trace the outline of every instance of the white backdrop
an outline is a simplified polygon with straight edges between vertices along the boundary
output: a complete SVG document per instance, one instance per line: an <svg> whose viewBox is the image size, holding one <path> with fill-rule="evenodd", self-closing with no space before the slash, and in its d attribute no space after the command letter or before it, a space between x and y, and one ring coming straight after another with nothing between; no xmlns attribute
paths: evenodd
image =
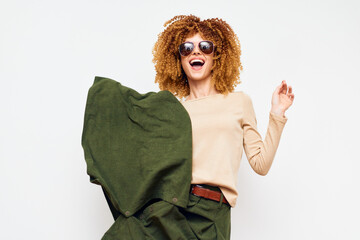
<svg viewBox="0 0 360 240"><path fill-rule="evenodd" d="M96 75L112 78L142 93L160 90L154 82L155 73L151 51L165 21L179 14L193 14L203 18L220 17L230 24L240 39L244 69L241 73L242 83L235 90L247 92L253 100L260 133L265 137L273 90L284 79L293 87L295 95L294 104L285 114L288 118L272 168L266 177L258 175L251 169L244 153L238 177L239 198L236 207L232 209L232 238L249 240L360 239L359 224L360 209L359 144L360 123L359 108L360 5L358 1L309 0L243 1L174 1L104 1L86 0L40 1L0 0L0 79L1 83L0 106L0 175L2 186L0 194L0 239L72 239L99 240L114 221L100 187L89 182L81 142L81 137L87 92Z"/></svg>

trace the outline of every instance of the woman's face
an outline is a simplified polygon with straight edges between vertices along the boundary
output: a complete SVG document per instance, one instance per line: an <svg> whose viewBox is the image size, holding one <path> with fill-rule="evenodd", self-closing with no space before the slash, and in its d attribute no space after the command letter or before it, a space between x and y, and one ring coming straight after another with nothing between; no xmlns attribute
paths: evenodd
<svg viewBox="0 0 360 240"><path fill-rule="evenodd" d="M200 34L196 33L194 36L186 38L184 42L192 42L194 45L194 49L189 55L184 57L185 56L180 55L181 57L181 61L182 67L186 75L188 80L193 80L197 81L204 80L211 80L211 69L213 65L213 53L209 54L206 54L201 51L198 46L199 42L206 40L206 39L201 38ZM191 65L193 64L195 59L199 60L204 63L201 67L201 65Z"/></svg>

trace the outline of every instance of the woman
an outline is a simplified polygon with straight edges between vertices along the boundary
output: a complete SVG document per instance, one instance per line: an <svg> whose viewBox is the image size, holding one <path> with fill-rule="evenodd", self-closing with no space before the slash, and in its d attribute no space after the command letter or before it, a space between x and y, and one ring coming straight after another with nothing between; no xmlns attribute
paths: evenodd
<svg viewBox="0 0 360 240"><path fill-rule="evenodd" d="M199 17L180 15L173 18L165 23L166 28L159 36L153 50L155 67L157 72L155 82L159 83L160 90L168 90L180 98L185 97L181 102L191 117L193 144L191 199L197 201L198 206L182 210L198 239L230 239L230 206L235 207L238 194L236 187L238 169L242 155L243 146L250 164L254 171L261 175L266 175L270 168L278 146L283 128L287 120L284 113L292 104L294 97L291 86L287 87L285 80L276 88L272 96L272 106L269 116L268 130L264 142L257 130L257 122L251 99L245 92L233 92L235 86L240 83L239 78L239 71L242 67L240 60L241 51L237 36L226 22L217 18L200 21Z"/></svg>
<svg viewBox="0 0 360 240"><path fill-rule="evenodd" d="M255 113L250 97L242 91L234 93L234 88L239 82L239 70L241 69L239 41L229 25L221 19L208 19L200 22L199 17L179 15L165 23L166 28L159 36L153 50L156 73L156 80L163 91L141 94L111 79L96 77L93 86L89 89L85 113L82 140L87 166L87 172L92 183L101 185L115 221L108 231L103 235L102 240L128 239L184 239L230 239L231 223L231 207L235 207L238 194L236 187L237 177L243 147L252 169L260 175L266 175L269 170L279 143L281 134L287 119L284 114L293 102L294 95L284 80L276 89L273 95L267 133L264 142L257 130ZM187 98L180 101L175 96Z"/></svg>

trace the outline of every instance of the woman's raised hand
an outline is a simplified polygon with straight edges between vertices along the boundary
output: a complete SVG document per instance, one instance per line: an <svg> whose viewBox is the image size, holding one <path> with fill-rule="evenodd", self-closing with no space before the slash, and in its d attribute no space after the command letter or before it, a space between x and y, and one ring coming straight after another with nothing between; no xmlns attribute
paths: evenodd
<svg viewBox="0 0 360 240"><path fill-rule="evenodd" d="M284 116L285 111L292 105L294 98L294 93L292 92L292 88L291 86L287 87L287 83L284 79L281 84L282 85L277 86L272 96L272 105L271 112L278 115Z"/></svg>

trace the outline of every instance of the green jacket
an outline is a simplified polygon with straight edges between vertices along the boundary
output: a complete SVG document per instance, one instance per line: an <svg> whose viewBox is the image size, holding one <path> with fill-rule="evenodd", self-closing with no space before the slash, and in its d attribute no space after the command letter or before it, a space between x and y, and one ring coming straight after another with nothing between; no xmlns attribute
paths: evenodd
<svg viewBox="0 0 360 240"><path fill-rule="evenodd" d="M177 206L186 207L188 203L191 180L192 154L192 132L190 118L186 110L175 96L169 91L150 92L142 94L111 79L100 77L95 77L94 83L89 89L87 98L82 136L82 145L87 166L87 173L90 177L90 183L101 185L115 220L120 218L125 219L130 217L149 201L155 198L160 198Z"/></svg>

